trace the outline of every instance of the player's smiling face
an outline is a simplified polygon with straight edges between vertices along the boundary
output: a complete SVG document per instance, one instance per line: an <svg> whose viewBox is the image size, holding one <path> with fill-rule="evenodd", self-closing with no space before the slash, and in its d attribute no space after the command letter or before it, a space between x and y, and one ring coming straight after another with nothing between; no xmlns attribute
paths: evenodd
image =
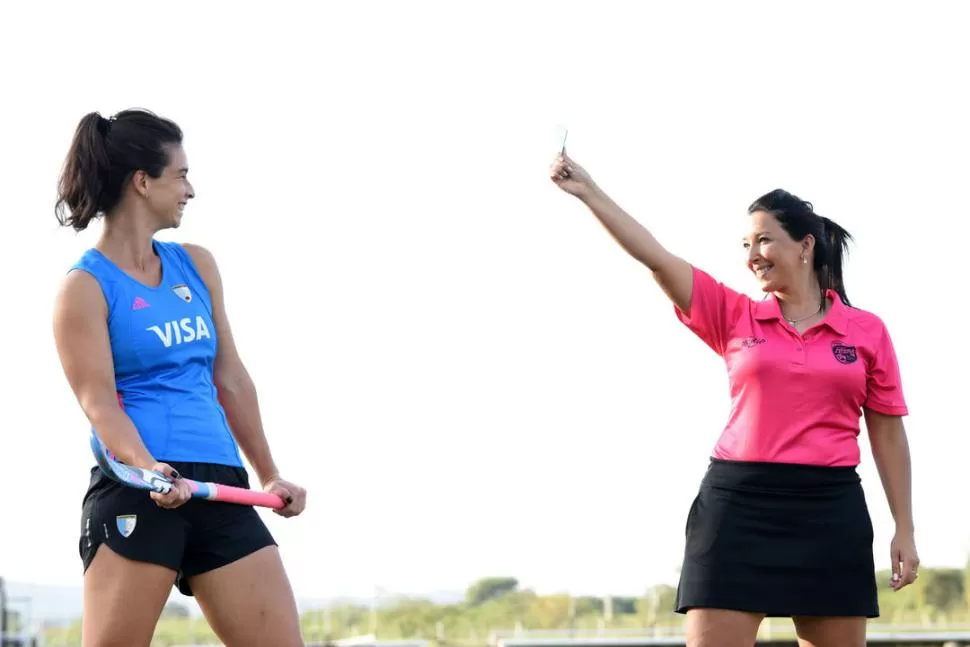
<svg viewBox="0 0 970 647"><path fill-rule="evenodd" d="M159 178L144 177L144 186L149 208L160 229L178 227L188 201L194 198L194 189L188 179L188 163L186 153L181 145L170 145L165 147L168 153L168 163Z"/></svg>

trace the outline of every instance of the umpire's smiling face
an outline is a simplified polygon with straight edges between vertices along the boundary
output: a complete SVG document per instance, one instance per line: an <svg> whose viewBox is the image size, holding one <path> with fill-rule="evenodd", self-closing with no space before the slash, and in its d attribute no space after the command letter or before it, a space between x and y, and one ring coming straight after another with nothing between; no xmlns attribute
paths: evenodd
<svg viewBox="0 0 970 647"><path fill-rule="evenodd" d="M764 292L784 292L793 285L798 272L811 269L811 263L802 260L811 261L811 249L806 250L806 243L811 243L811 236L801 243L793 240L773 215L764 211L754 211L748 220L750 227L748 234L743 238L742 244L747 253L747 266L758 280Z"/></svg>

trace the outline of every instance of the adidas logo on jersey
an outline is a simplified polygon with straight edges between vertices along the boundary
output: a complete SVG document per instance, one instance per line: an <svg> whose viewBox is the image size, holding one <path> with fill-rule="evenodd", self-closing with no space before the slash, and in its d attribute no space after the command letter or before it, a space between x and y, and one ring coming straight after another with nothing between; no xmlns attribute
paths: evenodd
<svg viewBox="0 0 970 647"><path fill-rule="evenodd" d="M162 326L156 325L145 329L156 334L166 348L211 337L208 326L201 316L196 316L194 321L189 317L167 322Z"/></svg>

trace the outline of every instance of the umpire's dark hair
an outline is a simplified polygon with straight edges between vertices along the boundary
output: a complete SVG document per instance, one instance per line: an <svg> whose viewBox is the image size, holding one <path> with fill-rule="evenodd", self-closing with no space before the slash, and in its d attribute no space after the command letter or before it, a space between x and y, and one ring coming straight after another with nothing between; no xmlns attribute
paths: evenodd
<svg viewBox="0 0 970 647"><path fill-rule="evenodd" d="M828 288L834 290L846 305L851 305L846 295L843 276L843 257L848 251L848 244L852 237L846 230L828 218L816 214L812 203L801 199L797 196L782 189L776 189L760 197L751 204L748 209L749 214L759 211L767 212L774 216L785 231L796 241L802 241L809 233L814 237L815 243L813 265L823 295Z"/></svg>
<svg viewBox="0 0 970 647"><path fill-rule="evenodd" d="M108 119L95 112L88 113L79 122L66 158L58 186L58 198L55 204L55 214L61 226L70 226L76 231L82 231L97 217L108 214L120 201L124 187L134 173L140 170L155 178L159 177L169 162L168 146L181 144L183 136L181 129L172 121L158 116L147 110L131 109L120 112Z"/></svg>

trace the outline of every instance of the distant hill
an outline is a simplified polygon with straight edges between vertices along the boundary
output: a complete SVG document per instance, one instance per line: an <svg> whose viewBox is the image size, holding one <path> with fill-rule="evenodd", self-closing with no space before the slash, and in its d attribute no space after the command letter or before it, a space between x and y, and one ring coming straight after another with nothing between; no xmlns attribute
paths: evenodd
<svg viewBox="0 0 970 647"><path fill-rule="evenodd" d="M22 613L36 623L53 623L70 622L80 617L82 610L82 588L74 586L53 586L7 581L7 590L11 609ZM463 601L464 592L440 591L436 592L405 594L396 594L397 598L412 596L430 600L437 604L449 604ZM188 607L192 616L201 616L201 612L194 598L184 596L173 588L170 600ZM306 597L298 597L297 601L301 611L323 607L328 603L325 598ZM369 605L372 601L368 598L345 597L332 600L333 605L348 604ZM394 597L382 597L380 602L381 606L394 603Z"/></svg>

